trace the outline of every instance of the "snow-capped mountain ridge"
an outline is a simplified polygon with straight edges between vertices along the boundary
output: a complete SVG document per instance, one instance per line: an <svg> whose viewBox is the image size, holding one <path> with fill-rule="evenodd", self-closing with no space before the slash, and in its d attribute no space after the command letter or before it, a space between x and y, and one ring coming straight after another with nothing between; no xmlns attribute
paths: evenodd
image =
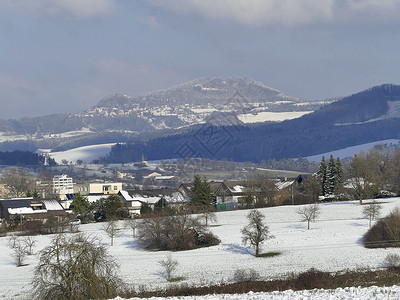
<svg viewBox="0 0 400 300"><path fill-rule="evenodd" d="M73 139L74 147L88 145L89 139L95 139L97 143L108 143L111 135L113 142L117 140L117 135L124 135L121 141L130 140L139 134L156 132L162 130L174 130L204 123L216 112L232 112L240 116L244 123L262 122L266 121L275 122L294 117L290 113L296 112L295 116L300 116L304 112L310 112L320 107L321 103L301 101L296 98L287 96L277 90L251 79L241 78L200 78L169 88L134 96L119 94L106 97L93 107L82 112L73 114L64 114L14 120L0 120L0 142L19 141L17 148L21 148L22 141L29 141L29 150L34 143L38 147L52 148L54 144L65 148ZM73 138L61 139L64 132L83 132ZM5 148L0 143L0 150L13 150L12 145ZM81 130L87 127L91 132ZM238 119L238 124L244 124ZM278 117L273 113L279 113Z"/></svg>

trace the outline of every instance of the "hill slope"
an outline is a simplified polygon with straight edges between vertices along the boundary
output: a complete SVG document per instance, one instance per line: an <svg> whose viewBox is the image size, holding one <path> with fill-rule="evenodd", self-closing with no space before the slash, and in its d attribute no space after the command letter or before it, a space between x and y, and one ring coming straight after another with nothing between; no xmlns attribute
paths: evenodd
<svg viewBox="0 0 400 300"><path fill-rule="evenodd" d="M241 115L245 123L247 115L260 115L259 121L268 120L269 116L262 113L289 112L296 112L296 116L313 111L322 105L314 102L302 102L295 98L286 96L274 89L268 87L259 82L244 78L203 78L191 81L178 86L133 97L118 94L105 98L92 108L80 113L72 114L62 114L15 120L0 120L0 150L10 150L14 148L28 147L29 151L33 147L52 148L58 145L58 150L99 143L122 142L135 139L138 135L152 133L162 130L172 130L203 123L217 111L234 112L236 117L233 121L237 124L244 123L237 118ZM291 116L282 118L294 118Z"/></svg>
<svg viewBox="0 0 400 300"><path fill-rule="evenodd" d="M382 140L400 138L400 114L398 108L400 104L400 86L384 84L344 98L303 117L278 123L265 123L260 125L215 127L209 123L202 126L197 126L183 134L162 137L151 140L145 143L138 143L118 146L113 148L109 156L111 162L127 159L139 159L142 153L149 159L199 157L224 158L239 161L253 161L258 162L262 159L292 157L303 157L352 146ZM221 113L219 117L223 119L225 115Z"/></svg>

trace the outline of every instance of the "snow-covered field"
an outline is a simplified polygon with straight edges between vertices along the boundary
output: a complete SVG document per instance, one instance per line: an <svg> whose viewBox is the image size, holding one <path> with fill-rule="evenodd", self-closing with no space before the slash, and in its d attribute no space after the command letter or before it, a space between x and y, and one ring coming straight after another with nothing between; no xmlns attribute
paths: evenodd
<svg viewBox="0 0 400 300"><path fill-rule="evenodd" d="M321 203L321 214L316 223L312 223L310 231L306 229L307 224L301 221L297 212L298 206L287 206L260 209L265 216L271 232L275 237L264 244L263 251L275 251L283 253L278 256L267 258L257 258L252 255L252 250L242 245L240 229L247 223L248 210L223 212L217 213L218 221L209 229L221 239L221 244L207 248L172 253L172 258L178 260L179 265L175 275L184 277L187 284L205 285L231 281L236 269L254 269L266 280L279 277L291 272L305 271L313 267L325 271L335 271L365 267L380 268L385 257L390 253L400 253L400 249L365 249L361 242L362 237L368 229L368 220L362 218L362 207L357 202ZM110 240L102 229L102 223L80 225L80 230L86 233L98 236L120 263L120 274L128 285L137 288L144 285L149 289L163 288L169 284L160 274L162 270L158 262L166 257L167 251L158 252L146 251L139 248L130 229L126 228L120 231L114 242L114 246L109 246ZM29 256L26 262L27 266L17 268L11 256L11 251L7 237L0 237L0 299L26 299L30 297L29 292L32 272L38 261L37 256ZM395 207L400 205L400 198L384 199L382 217ZM48 244L52 236L36 236L38 243L34 251L38 252ZM259 299L268 297L256 294L225 297L229 299L241 299L246 298ZM328 299L323 295L331 292L321 291L306 299ZM398 298L391 298L386 294L386 299L400 299L400 288L394 288L390 295L394 295ZM331 299L384 299L379 298L343 296L342 298L328 298ZM302 299L301 296L290 296L282 294L280 298L276 295L273 299ZM368 291L360 291L359 295L367 295ZM339 295L344 294L346 290L341 290ZM378 288L376 292L384 290ZM219 299L210 297L206 299Z"/></svg>
<svg viewBox="0 0 400 300"><path fill-rule="evenodd" d="M107 144L102 144L86 146L75 148L69 150L57 152L51 152L46 149L41 149L37 151L40 153L46 153L58 163L61 163L62 160L65 159L69 162L75 163L79 159L85 162L90 162L109 153L111 151L111 147L116 143L109 143Z"/></svg>
<svg viewBox="0 0 400 300"><path fill-rule="evenodd" d="M340 157L341 159L346 158L351 158L356 154L360 153L362 151L366 152L370 149L377 145L399 145L400 141L400 140L396 139L387 139L389 140L384 140L363 144L354 146L321 154L310 156L306 158L310 161L315 161L320 162L322 158L322 156L325 156L325 159L332 155L335 157Z"/></svg>
<svg viewBox="0 0 400 300"><path fill-rule="evenodd" d="M250 123L265 122L280 122L285 120L289 120L293 119L298 118L306 114L312 113L314 111L301 111L297 112L259 112L256 114L248 113L250 114L242 114L238 115L238 119L244 123L246 124Z"/></svg>

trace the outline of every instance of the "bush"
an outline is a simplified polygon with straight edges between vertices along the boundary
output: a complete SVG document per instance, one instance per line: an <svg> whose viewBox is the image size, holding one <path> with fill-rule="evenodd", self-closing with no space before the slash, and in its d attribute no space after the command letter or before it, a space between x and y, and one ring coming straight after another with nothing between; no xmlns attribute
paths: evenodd
<svg viewBox="0 0 400 300"><path fill-rule="evenodd" d="M144 248L162 250L186 250L209 246L218 244L221 241L210 232L206 231L205 226L200 223L197 219L186 214L174 216L155 216L152 218L148 218L143 220L139 229L138 238Z"/></svg>
<svg viewBox="0 0 400 300"><path fill-rule="evenodd" d="M399 268L400 266L400 255L391 253L387 255L384 261L384 265L387 269L391 270L395 270Z"/></svg>
<svg viewBox="0 0 400 300"><path fill-rule="evenodd" d="M233 276L233 281L236 282L255 281L259 280L260 278L260 276L258 272L253 269L245 270L247 269L236 269Z"/></svg>
<svg viewBox="0 0 400 300"><path fill-rule="evenodd" d="M389 216L384 219L380 220L373 226L367 232L364 237L364 246L367 248L395 247L400 247L400 210L397 208L391 212Z"/></svg>
<svg viewBox="0 0 400 300"><path fill-rule="evenodd" d="M314 268L311 268L311 269L303 273L299 274L299 275L295 280L294 284L296 289L299 290L311 289L318 288L322 288L325 286L325 282L330 280L330 276L329 273L323 272L318 270Z"/></svg>

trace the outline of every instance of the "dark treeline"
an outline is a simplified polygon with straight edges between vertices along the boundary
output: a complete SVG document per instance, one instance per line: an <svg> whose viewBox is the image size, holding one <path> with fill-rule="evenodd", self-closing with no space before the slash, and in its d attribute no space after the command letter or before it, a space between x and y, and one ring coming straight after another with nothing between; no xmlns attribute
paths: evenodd
<svg viewBox="0 0 400 300"><path fill-rule="evenodd" d="M162 137L145 142L118 144L113 147L106 160L111 163L122 163L132 161L139 161L144 154L149 160L179 158L190 158L205 157L215 159L226 159L230 160L259 162L264 159L274 158L278 160L289 157L303 157L375 141L396 138L400 138L400 124L399 119L393 119L356 125L339 126L331 125L320 127L305 127L302 123L308 121L299 119L276 124L268 124L250 127L213 127L214 132L233 132L226 136L226 142L221 148L216 144L201 143L196 138L198 131L177 135Z"/></svg>
<svg viewBox="0 0 400 300"><path fill-rule="evenodd" d="M388 111L388 101L400 100L400 86L382 85L348 97L323 107L315 112L299 118L278 123L266 123L247 126L213 126L212 120L208 123L192 127L183 133L156 138L145 142L139 142L115 146L107 158L109 162L125 162L139 160L143 154L150 160L177 158L198 158L227 159L241 162L246 161L258 162L274 158L278 160L289 157L295 158L308 156L356 145L387 139L400 138L400 123L398 118L378 119Z"/></svg>
<svg viewBox="0 0 400 300"><path fill-rule="evenodd" d="M27 151L21 151L17 150L15 151L10 151L0 152L0 165L24 166L29 165L45 165L46 162L49 165L57 165L53 158L43 156L43 155Z"/></svg>

